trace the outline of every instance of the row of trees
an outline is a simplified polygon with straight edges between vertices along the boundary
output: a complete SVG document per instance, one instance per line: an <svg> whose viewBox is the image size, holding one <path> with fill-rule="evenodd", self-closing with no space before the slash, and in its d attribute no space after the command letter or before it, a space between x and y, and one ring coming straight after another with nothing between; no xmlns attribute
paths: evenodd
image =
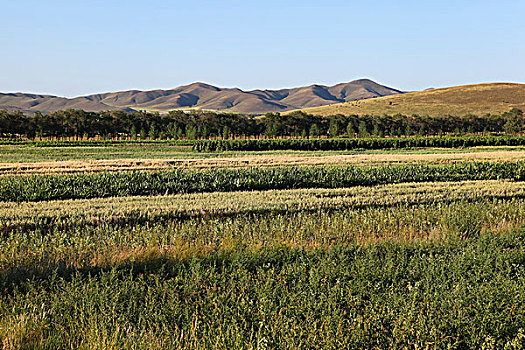
<svg viewBox="0 0 525 350"><path fill-rule="evenodd" d="M307 137L330 136L369 137L425 135L431 135L491 132L504 132L508 134L522 133L524 127L523 112L517 108L499 115L474 116L476 115L435 117L413 115L409 116L399 114L379 116L336 115L324 117L299 112L283 115L276 113L269 113L262 117L254 117L240 114L218 113L198 111L187 113L180 111L172 111L165 115L144 112L126 113L121 111L87 112L80 110L68 110L45 114L37 112L33 115L24 115L21 111L9 112L5 110L0 111L0 137L25 137L31 139L38 137L90 137L99 136L113 138L152 139L184 139L248 137L257 137L261 136L274 137L284 136Z"/></svg>

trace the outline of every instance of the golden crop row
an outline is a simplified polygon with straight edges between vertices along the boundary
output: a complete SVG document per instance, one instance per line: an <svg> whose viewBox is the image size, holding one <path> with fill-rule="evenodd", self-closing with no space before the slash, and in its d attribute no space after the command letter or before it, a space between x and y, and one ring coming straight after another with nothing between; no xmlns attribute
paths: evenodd
<svg viewBox="0 0 525 350"><path fill-rule="evenodd" d="M261 212L292 212L304 210L332 209L371 206L381 206L408 203L414 204L458 200L472 200L489 197L525 197L525 182L489 180L481 181L407 183L332 189L305 189L182 194L162 196L143 196L121 197L17 203L11 202L0 202L0 230L13 226L32 224L39 225L52 224L56 225L73 224L96 224L125 222L138 223L155 220L159 218L182 218L206 216L224 216L244 213Z"/></svg>

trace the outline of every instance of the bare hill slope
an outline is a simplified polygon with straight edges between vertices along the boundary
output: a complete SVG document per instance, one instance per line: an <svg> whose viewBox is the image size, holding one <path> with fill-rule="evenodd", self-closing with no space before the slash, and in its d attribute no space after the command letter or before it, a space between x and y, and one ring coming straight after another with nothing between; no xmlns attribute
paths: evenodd
<svg viewBox="0 0 525 350"><path fill-rule="evenodd" d="M383 86L367 79L361 79L347 83L343 83L332 86L314 85L290 89L245 91L235 88L221 88L203 83L195 83L169 90L160 90L144 91L134 90L90 95L70 99L56 96L16 93L0 94L0 109L21 110L27 112L50 112L58 110L71 108L89 111L116 110L142 110L162 112L177 109L203 109L253 114L262 114L268 112L280 112L307 107L314 107L366 98L398 94L402 91Z"/></svg>

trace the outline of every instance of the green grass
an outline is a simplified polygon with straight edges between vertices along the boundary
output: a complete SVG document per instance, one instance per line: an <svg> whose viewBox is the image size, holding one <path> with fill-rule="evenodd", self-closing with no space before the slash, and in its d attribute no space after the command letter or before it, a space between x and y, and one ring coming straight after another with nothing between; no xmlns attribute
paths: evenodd
<svg viewBox="0 0 525 350"><path fill-rule="evenodd" d="M162 159L169 158L186 158L193 157L195 153L188 151L188 147L174 146L114 146L66 147L28 147L13 145L8 146L0 146L0 162L15 162L19 163L32 162L66 161L73 160L98 160L156 158Z"/></svg>
<svg viewBox="0 0 525 350"><path fill-rule="evenodd" d="M268 212L246 209L230 215L158 220L153 214L150 221L89 226L63 216L63 212L50 213L55 222L47 231L41 225L4 231L0 247L0 337L4 347L25 348L222 348L400 348L413 347L460 348L503 347L523 344L525 264L525 200L511 190L515 184L484 183L457 193L457 200L450 202L444 200L458 191L455 184L438 188L429 184L398 185L400 192L384 188L393 203L371 202L385 197L365 188L347 194L370 205L363 207L319 207L311 200L317 198L321 204L343 190L314 190L310 198L297 192L295 209L285 200L278 200L284 207L267 207ZM46 202L21 204L20 211L11 211L11 220L17 220L24 211L45 214ZM213 210L218 206L209 200L216 194L206 194L202 199L197 194L189 201ZM86 203L93 211L98 205L100 221L115 213L100 202ZM131 215L149 216L152 208L139 203ZM482 189L493 189L505 197L500 199L479 195ZM276 198L284 194L275 191Z"/></svg>
<svg viewBox="0 0 525 350"><path fill-rule="evenodd" d="M210 209L195 210L191 216L177 215L176 210L171 215L159 215L160 209L143 202L142 206L126 207L117 212L108 207L99 211L86 209L86 217L74 216L75 207L68 217L63 211L45 212L46 207L39 204L32 208L22 207L22 214L9 210L2 219L1 232L3 239L0 245L0 277L5 278L3 287L7 288L11 282L5 282L28 273L45 273L56 269L81 269L95 266L105 267L139 259L149 254L181 258L204 256L220 251L256 250L283 246L309 248L315 247L334 248L358 243L366 245L386 240L402 242L419 241L438 241L451 238L475 238L481 235L503 236L525 224L525 201L523 191L513 194L506 191L499 196L489 194L476 196L475 186L466 191L461 191L453 200L444 200L439 194L440 190L408 200L392 198L391 202L371 201L364 196L356 205L319 204L309 198L289 206L290 210L282 210L287 206L257 205L235 211L214 211ZM44 211L39 217L32 218L27 216L31 211L37 213ZM128 216L130 220L113 220L123 213ZM168 205L163 210L170 214ZM94 206L103 204L94 202Z"/></svg>
<svg viewBox="0 0 525 350"><path fill-rule="evenodd" d="M501 348L518 349L524 344L525 303L525 234L518 232L502 237L487 236L467 241L452 240L435 244L386 242L367 247L355 245L328 250L284 248L216 253L203 258L175 259L152 257L118 267L78 270L65 275L56 273L43 280L33 278L20 283L14 292L6 293L0 301L0 336L8 346L31 348L162 348L277 348L282 349L401 348Z"/></svg>

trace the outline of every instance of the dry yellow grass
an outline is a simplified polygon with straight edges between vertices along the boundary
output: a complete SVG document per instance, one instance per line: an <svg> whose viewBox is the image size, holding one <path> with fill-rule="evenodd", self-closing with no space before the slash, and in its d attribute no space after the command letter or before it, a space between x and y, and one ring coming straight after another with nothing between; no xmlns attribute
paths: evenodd
<svg viewBox="0 0 525 350"><path fill-rule="evenodd" d="M436 164L444 163L474 161L517 161L525 159L525 150L511 150L507 151L499 149L495 151L488 149L477 149L473 148L462 152L440 153L430 153L426 154L414 153L391 154L387 153L354 154L350 155L336 154L321 156L282 154L256 155L213 158L177 159L129 159L107 160L73 161L42 162L28 163L0 163L0 175L68 174L107 171L128 171L137 170L144 171L165 170L175 168L202 169L218 167L225 167L229 168L242 167L303 166L373 165L419 163Z"/></svg>
<svg viewBox="0 0 525 350"><path fill-rule="evenodd" d="M489 180L485 181L437 182L392 184L369 187L363 186L335 189L307 189L231 192L198 193L148 197L144 196L98 198L92 199L16 203L12 202L0 202L0 228L25 223L36 223L43 218L57 218L64 222L68 220L78 223L97 223L112 222L130 217L135 218L139 215L145 220L154 220L159 217L189 217L206 215L218 216L250 212L313 210L328 208L344 208L364 206L389 205L400 203L422 203L483 198L488 197L525 197L525 182L517 182Z"/></svg>
<svg viewBox="0 0 525 350"><path fill-rule="evenodd" d="M487 83L426 90L422 91L344 103L318 107L301 109L305 112L318 115L349 114L363 115L367 114L374 115L393 115L398 113L406 115L414 114L438 117L449 115L462 116L470 113L478 115L483 115L487 113L498 114L508 111L513 108L525 109L525 84L503 83Z"/></svg>

